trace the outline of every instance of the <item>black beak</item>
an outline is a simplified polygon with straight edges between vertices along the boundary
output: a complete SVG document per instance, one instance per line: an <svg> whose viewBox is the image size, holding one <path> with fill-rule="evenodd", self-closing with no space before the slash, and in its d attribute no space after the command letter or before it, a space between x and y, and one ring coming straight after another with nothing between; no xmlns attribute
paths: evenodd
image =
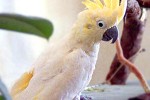
<svg viewBox="0 0 150 100"><path fill-rule="evenodd" d="M112 43L113 43L117 40L118 36L118 28L115 26L111 27L110 29L106 30L106 31L103 36L102 40L105 41L110 41L112 38Z"/></svg>

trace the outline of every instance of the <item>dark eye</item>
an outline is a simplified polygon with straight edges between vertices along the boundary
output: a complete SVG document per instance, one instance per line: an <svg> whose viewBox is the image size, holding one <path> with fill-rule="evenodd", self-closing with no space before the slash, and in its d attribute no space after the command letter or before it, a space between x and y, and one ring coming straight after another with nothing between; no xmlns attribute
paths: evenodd
<svg viewBox="0 0 150 100"><path fill-rule="evenodd" d="M105 23L102 21L98 21L98 26L101 28L105 27Z"/></svg>

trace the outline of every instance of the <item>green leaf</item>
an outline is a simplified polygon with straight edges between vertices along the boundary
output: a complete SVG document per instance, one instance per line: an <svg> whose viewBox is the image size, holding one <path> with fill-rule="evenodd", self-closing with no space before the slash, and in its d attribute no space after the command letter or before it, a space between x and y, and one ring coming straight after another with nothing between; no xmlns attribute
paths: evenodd
<svg viewBox="0 0 150 100"><path fill-rule="evenodd" d="M4 100L4 97L2 96L0 96L0 100Z"/></svg>
<svg viewBox="0 0 150 100"><path fill-rule="evenodd" d="M26 33L31 34L37 35L48 39L52 34L53 30L53 27L51 22L45 19L36 17L29 17L16 14L0 14L0 29L4 29L14 31Z"/></svg>

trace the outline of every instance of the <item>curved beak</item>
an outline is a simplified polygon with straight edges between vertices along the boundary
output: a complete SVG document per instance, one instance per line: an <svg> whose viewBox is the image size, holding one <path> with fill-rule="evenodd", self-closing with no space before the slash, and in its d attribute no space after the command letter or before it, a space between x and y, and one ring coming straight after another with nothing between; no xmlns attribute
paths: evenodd
<svg viewBox="0 0 150 100"><path fill-rule="evenodd" d="M118 36L118 28L115 26L111 27L110 29L106 30L106 31L103 36L102 40L104 41L108 41L112 40L112 44L113 43L117 40Z"/></svg>

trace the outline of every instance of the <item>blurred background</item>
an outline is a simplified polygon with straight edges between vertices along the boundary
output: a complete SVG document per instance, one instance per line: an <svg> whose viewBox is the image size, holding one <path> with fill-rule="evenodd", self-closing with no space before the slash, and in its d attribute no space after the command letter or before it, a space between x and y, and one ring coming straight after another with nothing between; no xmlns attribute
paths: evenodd
<svg viewBox="0 0 150 100"><path fill-rule="evenodd" d="M19 34L16 32L12 32L8 31L0 30L0 76L8 88L10 89L13 84L20 76L23 73L31 68L33 63L44 50L49 43L53 41L57 41L61 38L66 34L68 33L77 17L77 14L84 9L84 7L81 3L81 0L0 0L0 13L13 13L22 14L28 16L36 16L46 18L53 22L54 27L54 31L53 35L48 42L44 39L36 36L34 36L23 34ZM92 80L90 84L95 84L99 83L104 82L107 73L108 73L110 65L115 54L116 50L115 51L115 46L109 43L103 42L101 42L101 45L99 57L94 74ZM142 53L140 53L136 59L135 63L144 75L148 81L150 78L150 42L150 28L149 30L150 24L150 12L148 12L148 18L142 43L142 48L146 48L146 52ZM137 80L135 76L131 74L129 80ZM120 34L121 36L122 26L122 22L119 26Z"/></svg>

